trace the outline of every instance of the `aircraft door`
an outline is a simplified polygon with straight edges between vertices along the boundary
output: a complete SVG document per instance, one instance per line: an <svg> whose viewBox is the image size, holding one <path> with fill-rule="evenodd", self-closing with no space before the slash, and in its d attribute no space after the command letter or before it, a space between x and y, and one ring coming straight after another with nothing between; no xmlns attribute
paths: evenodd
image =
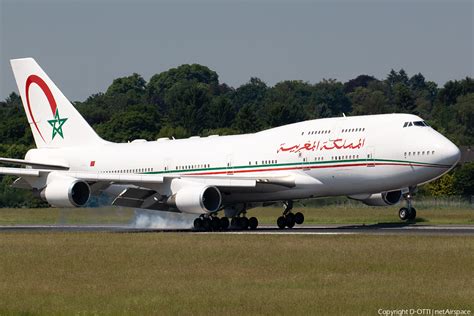
<svg viewBox="0 0 474 316"><path fill-rule="evenodd" d="M233 159L232 155L228 155L226 161L226 167L227 175L232 175L234 174L233 165L232 163Z"/></svg>
<svg viewBox="0 0 474 316"><path fill-rule="evenodd" d="M368 147L367 146L366 155L366 159L367 167L375 167L375 148L372 146Z"/></svg>

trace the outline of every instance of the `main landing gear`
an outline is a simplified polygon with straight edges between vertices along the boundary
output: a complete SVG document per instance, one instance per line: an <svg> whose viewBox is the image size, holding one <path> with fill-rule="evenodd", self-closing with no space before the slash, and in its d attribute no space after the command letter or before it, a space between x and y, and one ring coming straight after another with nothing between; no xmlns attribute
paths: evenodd
<svg viewBox="0 0 474 316"><path fill-rule="evenodd" d="M231 228L238 230L248 230L246 229L254 230L257 228L259 223L257 218L255 217L246 218L245 214L241 217L236 217L232 218L231 223Z"/></svg>
<svg viewBox="0 0 474 316"><path fill-rule="evenodd" d="M194 229L200 231L224 231L229 229L240 230L248 230L246 229L254 230L257 228L259 223L257 218L253 217L247 218L244 213L244 215L239 217L233 217L231 221L226 217L222 217L220 218L216 215L202 215L194 220Z"/></svg>
<svg viewBox="0 0 474 316"><path fill-rule="evenodd" d="M404 195L404 199L405 199L407 203L407 207L404 207L400 208L399 213L399 218L402 220L415 220L416 218L416 210L412 205L412 190L411 187L408 193Z"/></svg>
<svg viewBox="0 0 474 316"><path fill-rule="evenodd" d="M201 216L195 219L193 225L195 230L206 231L216 231L225 230L229 228L230 223L228 218L224 217L220 218L212 215L208 216L201 215Z"/></svg>
<svg viewBox="0 0 474 316"><path fill-rule="evenodd" d="M303 224L304 220L304 216L301 212L293 213L291 211L293 207L293 200L292 202L291 200L284 203L285 207L285 209L282 215L277 220L277 225L280 229L284 229L285 227L292 228L297 224Z"/></svg>

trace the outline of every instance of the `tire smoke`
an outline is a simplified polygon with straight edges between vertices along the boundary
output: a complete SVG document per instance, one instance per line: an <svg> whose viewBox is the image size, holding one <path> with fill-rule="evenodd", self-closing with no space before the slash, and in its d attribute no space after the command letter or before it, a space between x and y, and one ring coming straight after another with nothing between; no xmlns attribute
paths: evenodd
<svg viewBox="0 0 474 316"><path fill-rule="evenodd" d="M131 222L131 226L138 228L146 228L169 229L188 229L193 227L193 221L198 216L191 214L165 212L153 211L142 209L134 209L134 216Z"/></svg>

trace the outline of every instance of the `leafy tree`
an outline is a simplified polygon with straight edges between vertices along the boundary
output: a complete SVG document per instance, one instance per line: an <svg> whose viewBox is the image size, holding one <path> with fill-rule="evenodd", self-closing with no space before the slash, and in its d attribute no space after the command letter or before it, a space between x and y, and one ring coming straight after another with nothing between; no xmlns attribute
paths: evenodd
<svg viewBox="0 0 474 316"><path fill-rule="evenodd" d="M139 74L135 73L130 76L115 79L112 84L107 88L106 94L111 96L118 95L127 95L128 98L133 99L139 97L145 93L146 87L146 81Z"/></svg>
<svg viewBox="0 0 474 316"><path fill-rule="evenodd" d="M360 75L355 78L348 81L348 82L344 83L344 92L347 94L352 92L356 90L356 88L363 87L363 88L367 88L372 81L378 81L375 77L368 75Z"/></svg>
<svg viewBox="0 0 474 316"><path fill-rule="evenodd" d="M307 112L311 111L315 106L313 95L313 87L308 83L300 81L284 81L277 84L267 92L264 106L261 110L260 114L265 120L267 125L274 127L296 122L304 120L308 118Z"/></svg>
<svg viewBox="0 0 474 316"><path fill-rule="evenodd" d="M457 192L462 195L467 196L474 196L474 162L470 162L465 164L456 170L454 174L454 187Z"/></svg>
<svg viewBox="0 0 474 316"><path fill-rule="evenodd" d="M459 81L448 81L444 86L439 92L439 100L447 106L454 104L459 96L465 95L469 93L474 93L474 80L468 77L463 80Z"/></svg>
<svg viewBox="0 0 474 316"><path fill-rule="evenodd" d="M350 99L352 103L353 109L352 114L357 115L378 114L391 112L392 110L388 103L387 97L380 91L373 91L369 89L361 87L357 87L355 91L349 94Z"/></svg>
<svg viewBox="0 0 474 316"><path fill-rule="evenodd" d="M320 117L339 116L343 113L351 113L352 107L349 97L344 93L344 87L342 83L332 79L327 80L323 79L324 80L314 85L314 99L316 106L313 112L313 117L317 118Z"/></svg>
<svg viewBox="0 0 474 316"><path fill-rule="evenodd" d="M177 139L186 138L191 136L188 130L183 127L179 126L171 127L173 126L163 126L160 130L157 136L157 138L164 138L166 137L172 139Z"/></svg>
<svg viewBox="0 0 474 316"><path fill-rule="evenodd" d="M235 106L238 111L245 105L262 105L269 88L267 86L263 81L258 78L252 77L249 82L239 87L235 91L231 96L232 101Z"/></svg>
<svg viewBox="0 0 474 316"><path fill-rule="evenodd" d="M201 136L205 136L204 137L212 135L234 135L239 134L239 131L235 129L227 127L225 127L223 128L211 129L207 129L202 132Z"/></svg>
<svg viewBox="0 0 474 316"><path fill-rule="evenodd" d="M456 195L457 192L455 187L454 176L450 173L449 173L436 180L427 184L425 190L427 190L431 196L445 196Z"/></svg>
<svg viewBox="0 0 474 316"><path fill-rule="evenodd" d="M261 130L264 125L260 119L257 113L255 106L245 105L240 110L237 115L234 123L232 128L237 130L243 133L252 133Z"/></svg>
<svg viewBox="0 0 474 316"><path fill-rule="evenodd" d="M470 93L463 96L461 96L457 99L457 103L453 107L453 111L455 115L455 122L459 129L459 143L461 144L470 145L474 143L474 93Z"/></svg>
<svg viewBox="0 0 474 316"><path fill-rule="evenodd" d="M408 82L409 85L412 90L422 90L426 89L426 86L427 84L424 77L421 73L418 73L410 78Z"/></svg>
<svg viewBox="0 0 474 316"><path fill-rule="evenodd" d="M110 121L98 125L97 130L98 134L105 139L116 142L123 142L130 141L134 139L142 139L153 140L159 129L157 123L154 119L153 116L148 113L139 111L129 111L125 112L120 112L113 115Z"/></svg>
<svg viewBox="0 0 474 316"><path fill-rule="evenodd" d="M169 121L178 126L182 126L195 135L199 134L204 129L209 127L204 124L209 121L207 118L208 113L204 110L208 108L211 100L211 96L207 85L199 82L182 82L176 84L167 92L165 102L173 106L169 107L168 118Z"/></svg>
<svg viewBox="0 0 474 316"><path fill-rule="evenodd" d="M391 70L387 77L386 82L390 85L388 86L393 87L397 84L409 85L409 80L408 76L404 70L402 69L398 72L397 72L392 69Z"/></svg>
<svg viewBox="0 0 474 316"><path fill-rule="evenodd" d="M402 112L406 112L411 113L415 108L415 99L413 94L409 87L405 84L401 83L396 83L393 87L393 95L394 99L393 100L397 111Z"/></svg>
<svg viewBox="0 0 474 316"><path fill-rule="evenodd" d="M208 121L206 125L209 128L215 129L219 128L223 128L231 126L235 117L237 112L235 107L227 96L217 96L212 98L210 102L205 104L203 111L206 115Z"/></svg>
<svg viewBox="0 0 474 316"><path fill-rule="evenodd" d="M167 106L172 106L172 104L166 103L167 93L172 90L174 86L178 84L201 83L210 86L218 86L218 77L217 73L204 66L197 64L190 65L186 64L169 70L156 75L152 76L148 85L148 94L150 102L154 104L159 105L161 109L167 111Z"/></svg>

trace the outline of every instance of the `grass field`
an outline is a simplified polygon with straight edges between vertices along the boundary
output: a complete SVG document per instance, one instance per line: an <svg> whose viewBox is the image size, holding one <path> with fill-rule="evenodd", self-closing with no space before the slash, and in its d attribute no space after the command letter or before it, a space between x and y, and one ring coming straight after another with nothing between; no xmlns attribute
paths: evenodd
<svg viewBox="0 0 474 316"><path fill-rule="evenodd" d="M286 314L298 315L317 314L366 314L377 315L377 309L426 308L444 309L449 308L474 310L474 286L472 279L474 264L474 238L458 236L367 236L361 235L325 236L235 235L154 233L5 233L0 236L0 314L44 315L57 314L89 315L94 314L130 314L263 315Z"/></svg>
<svg viewBox="0 0 474 316"><path fill-rule="evenodd" d="M31 224L126 224L134 221L135 213L133 209L108 207L110 208L64 209L49 208L45 209L16 209L0 208L0 225ZM295 206L295 211L301 210L305 215L305 224L368 224L400 222L398 215L399 206L383 207L370 207L358 205L340 206L331 205L318 207L301 207ZM474 224L474 207L467 205L426 206L422 205L416 209L418 214L417 222L427 224ZM275 224L282 211L281 207L254 208L248 212L248 216L257 216L260 222L266 224Z"/></svg>

